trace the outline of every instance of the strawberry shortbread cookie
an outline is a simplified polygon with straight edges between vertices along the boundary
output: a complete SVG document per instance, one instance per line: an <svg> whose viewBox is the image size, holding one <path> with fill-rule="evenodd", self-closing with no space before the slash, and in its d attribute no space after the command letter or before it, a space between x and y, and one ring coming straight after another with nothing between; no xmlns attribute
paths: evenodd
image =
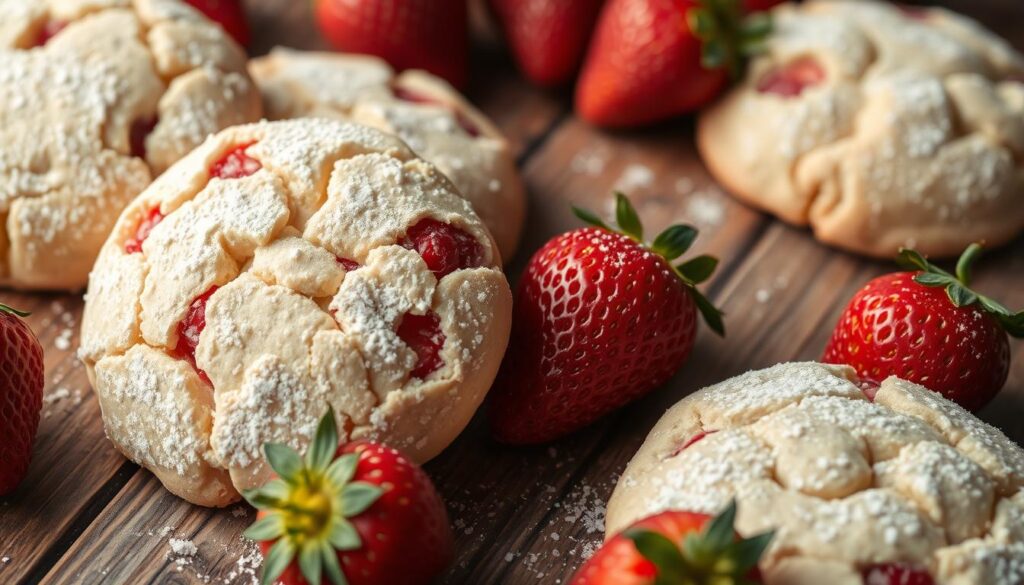
<svg viewBox="0 0 1024 585"><path fill-rule="evenodd" d="M246 70L246 54L215 24L178 0L0 0L0 285L31 289L75 289L83 287L100 247L123 208L157 175L212 133L228 126L260 119L260 97Z"/></svg>
<svg viewBox="0 0 1024 585"><path fill-rule="evenodd" d="M444 449L468 422L491 385L508 340L512 298L490 233L442 173L416 157L399 139L369 128L334 120L302 119L235 127L214 136L163 174L125 210L102 250L89 282L80 353L100 402L108 436L125 455L153 471L170 491L197 504L221 506L238 499L237 490L260 486L270 475L260 448L269 441L304 449L328 405L333 406L344 439L369 439L391 444L421 463Z"/></svg>
<svg viewBox="0 0 1024 585"><path fill-rule="evenodd" d="M775 27L765 54L753 60L745 80L699 119L698 144L703 158L716 177L737 196L796 225L809 225L818 239L850 251L889 258L902 246L914 247L924 253L939 256L955 256L971 242L985 240L994 245L1009 241L1024 227L1024 57L975 22L943 9L904 8L888 3L834 0L782 5L773 12Z"/></svg>
<svg viewBox="0 0 1024 585"><path fill-rule="evenodd" d="M624 472L608 505L607 528L609 537L641 518L670 508L715 513L736 497L739 507L738 532L749 535L775 529L776 534L760 566L767 585L857 585L870 584L1006 585L1024 583L1024 451L1007 437L953 403L920 386L892 377L877 387L860 384L851 368L810 363L789 363L739 376L686 397L663 416Z"/></svg>
<svg viewBox="0 0 1024 585"><path fill-rule="evenodd" d="M307 52L276 48L267 56L250 62L250 72L263 92L265 109L269 119L317 116L350 120L396 134L421 156L442 170L471 204L495 237L503 258L508 261L515 253L525 215L525 194L509 144L497 128L442 79L422 71L407 71L398 75L382 60L370 56Z"/></svg>

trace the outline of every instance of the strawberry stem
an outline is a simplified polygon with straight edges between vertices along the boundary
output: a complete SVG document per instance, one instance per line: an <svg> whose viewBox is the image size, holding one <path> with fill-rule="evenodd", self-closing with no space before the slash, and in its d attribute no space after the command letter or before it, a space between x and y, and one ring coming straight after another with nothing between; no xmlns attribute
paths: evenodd
<svg viewBox="0 0 1024 585"><path fill-rule="evenodd" d="M14 315L18 317L24 318L30 316L32 313L18 310L4 304L0 303L0 313L6 313Z"/></svg>
<svg viewBox="0 0 1024 585"><path fill-rule="evenodd" d="M697 6L688 10L686 14L687 25L694 36L701 41L701 66L710 70L725 68L733 79L737 79L742 75L747 57L763 52L765 41L770 33L772 26L770 14L763 12L745 16L741 0L699 0Z"/></svg>

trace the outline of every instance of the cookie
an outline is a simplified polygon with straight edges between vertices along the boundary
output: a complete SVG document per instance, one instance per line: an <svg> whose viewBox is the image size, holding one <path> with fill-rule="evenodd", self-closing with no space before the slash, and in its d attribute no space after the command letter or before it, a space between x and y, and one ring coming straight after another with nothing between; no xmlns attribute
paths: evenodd
<svg viewBox="0 0 1024 585"><path fill-rule="evenodd" d="M774 28L765 53L752 61L743 82L700 116L697 136L700 153L714 176L736 196L795 225L809 226L820 241L854 252L879 257L892 257L902 245L936 256L956 256L971 242L1005 243L1024 230L1024 58L1003 41L970 19L942 9L910 9L887 3L835 0L783 5L773 11Z"/></svg>
<svg viewBox="0 0 1024 585"><path fill-rule="evenodd" d="M109 439L129 458L152 471L171 492L199 505L224 506L238 499L238 491L263 484L270 474L260 450L266 442L284 443L303 451L329 404L334 410L343 440L372 439L399 448L419 463L442 451L467 424L493 381L509 336L512 297L491 234L446 177L433 166L421 160L398 138L367 127L335 120L301 119L234 127L212 137L158 178L126 209L103 248L90 279L82 327L81 358L98 397Z"/></svg>
<svg viewBox="0 0 1024 585"><path fill-rule="evenodd" d="M396 134L421 156L434 164L448 176L493 233L504 260L510 260L516 251L525 215L525 194L510 146L498 129L445 81L424 71L412 70L396 75L387 63L375 57L329 53L305 52L276 48L269 55L252 61L249 70L263 93L267 117L271 120L310 116L347 119Z"/></svg>
<svg viewBox="0 0 1024 585"><path fill-rule="evenodd" d="M767 585L819 584L826 575L832 585L863 585L863 571L894 563L927 570L939 584L1003 585L1024 582L1024 451L1002 433L926 388L892 377L881 383L873 402L866 398L852 368L811 363L788 363L748 373L696 392L671 408L656 425L623 474L607 507L607 535L611 536L638 519L670 508L715 513L735 497L738 503L738 532L749 535L775 529L776 534L760 566Z"/></svg>
<svg viewBox="0 0 1024 585"><path fill-rule="evenodd" d="M261 109L259 94L246 71L246 54L215 24L178 0L0 0L0 285L26 289L82 289L97 254L123 208L161 172L216 131L235 124L259 120Z"/></svg>

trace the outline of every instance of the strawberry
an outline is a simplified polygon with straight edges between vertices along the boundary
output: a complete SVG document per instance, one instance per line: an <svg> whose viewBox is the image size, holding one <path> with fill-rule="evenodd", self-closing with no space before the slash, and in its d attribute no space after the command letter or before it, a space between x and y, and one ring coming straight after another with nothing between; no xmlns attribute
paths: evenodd
<svg viewBox="0 0 1024 585"><path fill-rule="evenodd" d="M12 492L26 476L32 453L32 445L37 431L42 403L44 379L43 351L39 342L27 324L19 318L28 315L0 303L0 463L0 497Z"/></svg>
<svg viewBox="0 0 1024 585"><path fill-rule="evenodd" d="M322 33L336 50L380 56L398 70L415 68L424 69L445 79L458 88L465 86L468 46L468 9L466 0L315 0L314 9L317 22Z"/></svg>
<svg viewBox="0 0 1024 585"><path fill-rule="evenodd" d="M774 535L769 532L743 540L733 529L737 507L733 501L717 517L685 511L666 511L641 520L606 542L575 574L570 585L750 585L763 582L756 564Z"/></svg>
<svg viewBox="0 0 1024 585"><path fill-rule="evenodd" d="M888 274L872 280L856 294L844 311L825 349L822 362L851 365L865 381L876 384L893 375L926 386L972 411L980 409L999 392L1008 377L1010 357L1008 335L1024 338L1024 311L1013 314L999 303L968 289L972 265L981 252L981 245L973 244L960 257L955 276L937 267L913 250L901 250L899 261L913 271Z"/></svg>
<svg viewBox="0 0 1024 585"><path fill-rule="evenodd" d="M187 0L187 2L210 19L218 23L241 47L248 47L250 40L250 33L246 17L244 5L242 0Z"/></svg>
<svg viewBox="0 0 1024 585"><path fill-rule="evenodd" d="M530 81L542 86L555 86L569 81L576 73L604 0L564 0L553 2L549 0L491 0L490 5L500 23L518 67Z"/></svg>
<svg viewBox="0 0 1024 585"><path fill-rule="evenodd" d="M726 86L730 77L739 74L745 56L758 51L770 27L768 16L760 12L746 18L739 0L609 0L601 13L576 90L576 110L586 120L596 125L612 127L626 127L646 124L698 109L712 101Z"/></svg>
<svg viewBox="0 0 1024 585"><path fill-rule="evenodd" d="M396 450L366 440L339 445L333 410L328 409L304 458L285 445L265 444L265 457L277 476L261 488L244 492L243 496L259 510L257 520L244 535L259 542L265 558L262 581L266 585L279 579L284 585L319 584L324 574L334 585L426 585L444 570L453 556L454 542L445 507L427 474Z"/></svg>
<svg viewBox="0 0 1024 585"><path fill-rule="evenodd" d="M622 194L616 194L619 230L614 230L586 211L575 210L578 216L594 226L575 230L553 238L530 259L517 291L510 346L491 397L489 409L493 433L498 440L509 443L535 443L549 441L582 427L654 389L671 377L688 357L695 340L698 309L715 332L723 333L721 314L695 287L709 277L718 261L709 256L700 256L675 267L671 263L688 249L698 234L695 228L683 225L670 227L647 246L643 241L643 229L634 209Z"/></svg>
<svg viewBox="0 0 1024 585"><path fill-rule="evenodd" d="M870 566L862 571L864 585L934 585L934 580L926 570L901 564L888 563Z"/></svg>

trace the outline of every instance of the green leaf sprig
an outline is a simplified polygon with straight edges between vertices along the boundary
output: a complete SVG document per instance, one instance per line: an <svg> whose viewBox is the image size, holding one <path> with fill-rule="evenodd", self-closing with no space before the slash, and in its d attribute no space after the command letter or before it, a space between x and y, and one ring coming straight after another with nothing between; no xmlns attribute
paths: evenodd
<svg viewBox="0 0 1024 585"><path fill-rule="evenodd" d="M699 0L696 6L688 10L686 14L687 23L694 36L701 41L701 66L711 70L725 68L734 80L742 75L747 58L763 52L772 27L771 15L767 12L758 12L747 15L740 0Z"/></svg>

